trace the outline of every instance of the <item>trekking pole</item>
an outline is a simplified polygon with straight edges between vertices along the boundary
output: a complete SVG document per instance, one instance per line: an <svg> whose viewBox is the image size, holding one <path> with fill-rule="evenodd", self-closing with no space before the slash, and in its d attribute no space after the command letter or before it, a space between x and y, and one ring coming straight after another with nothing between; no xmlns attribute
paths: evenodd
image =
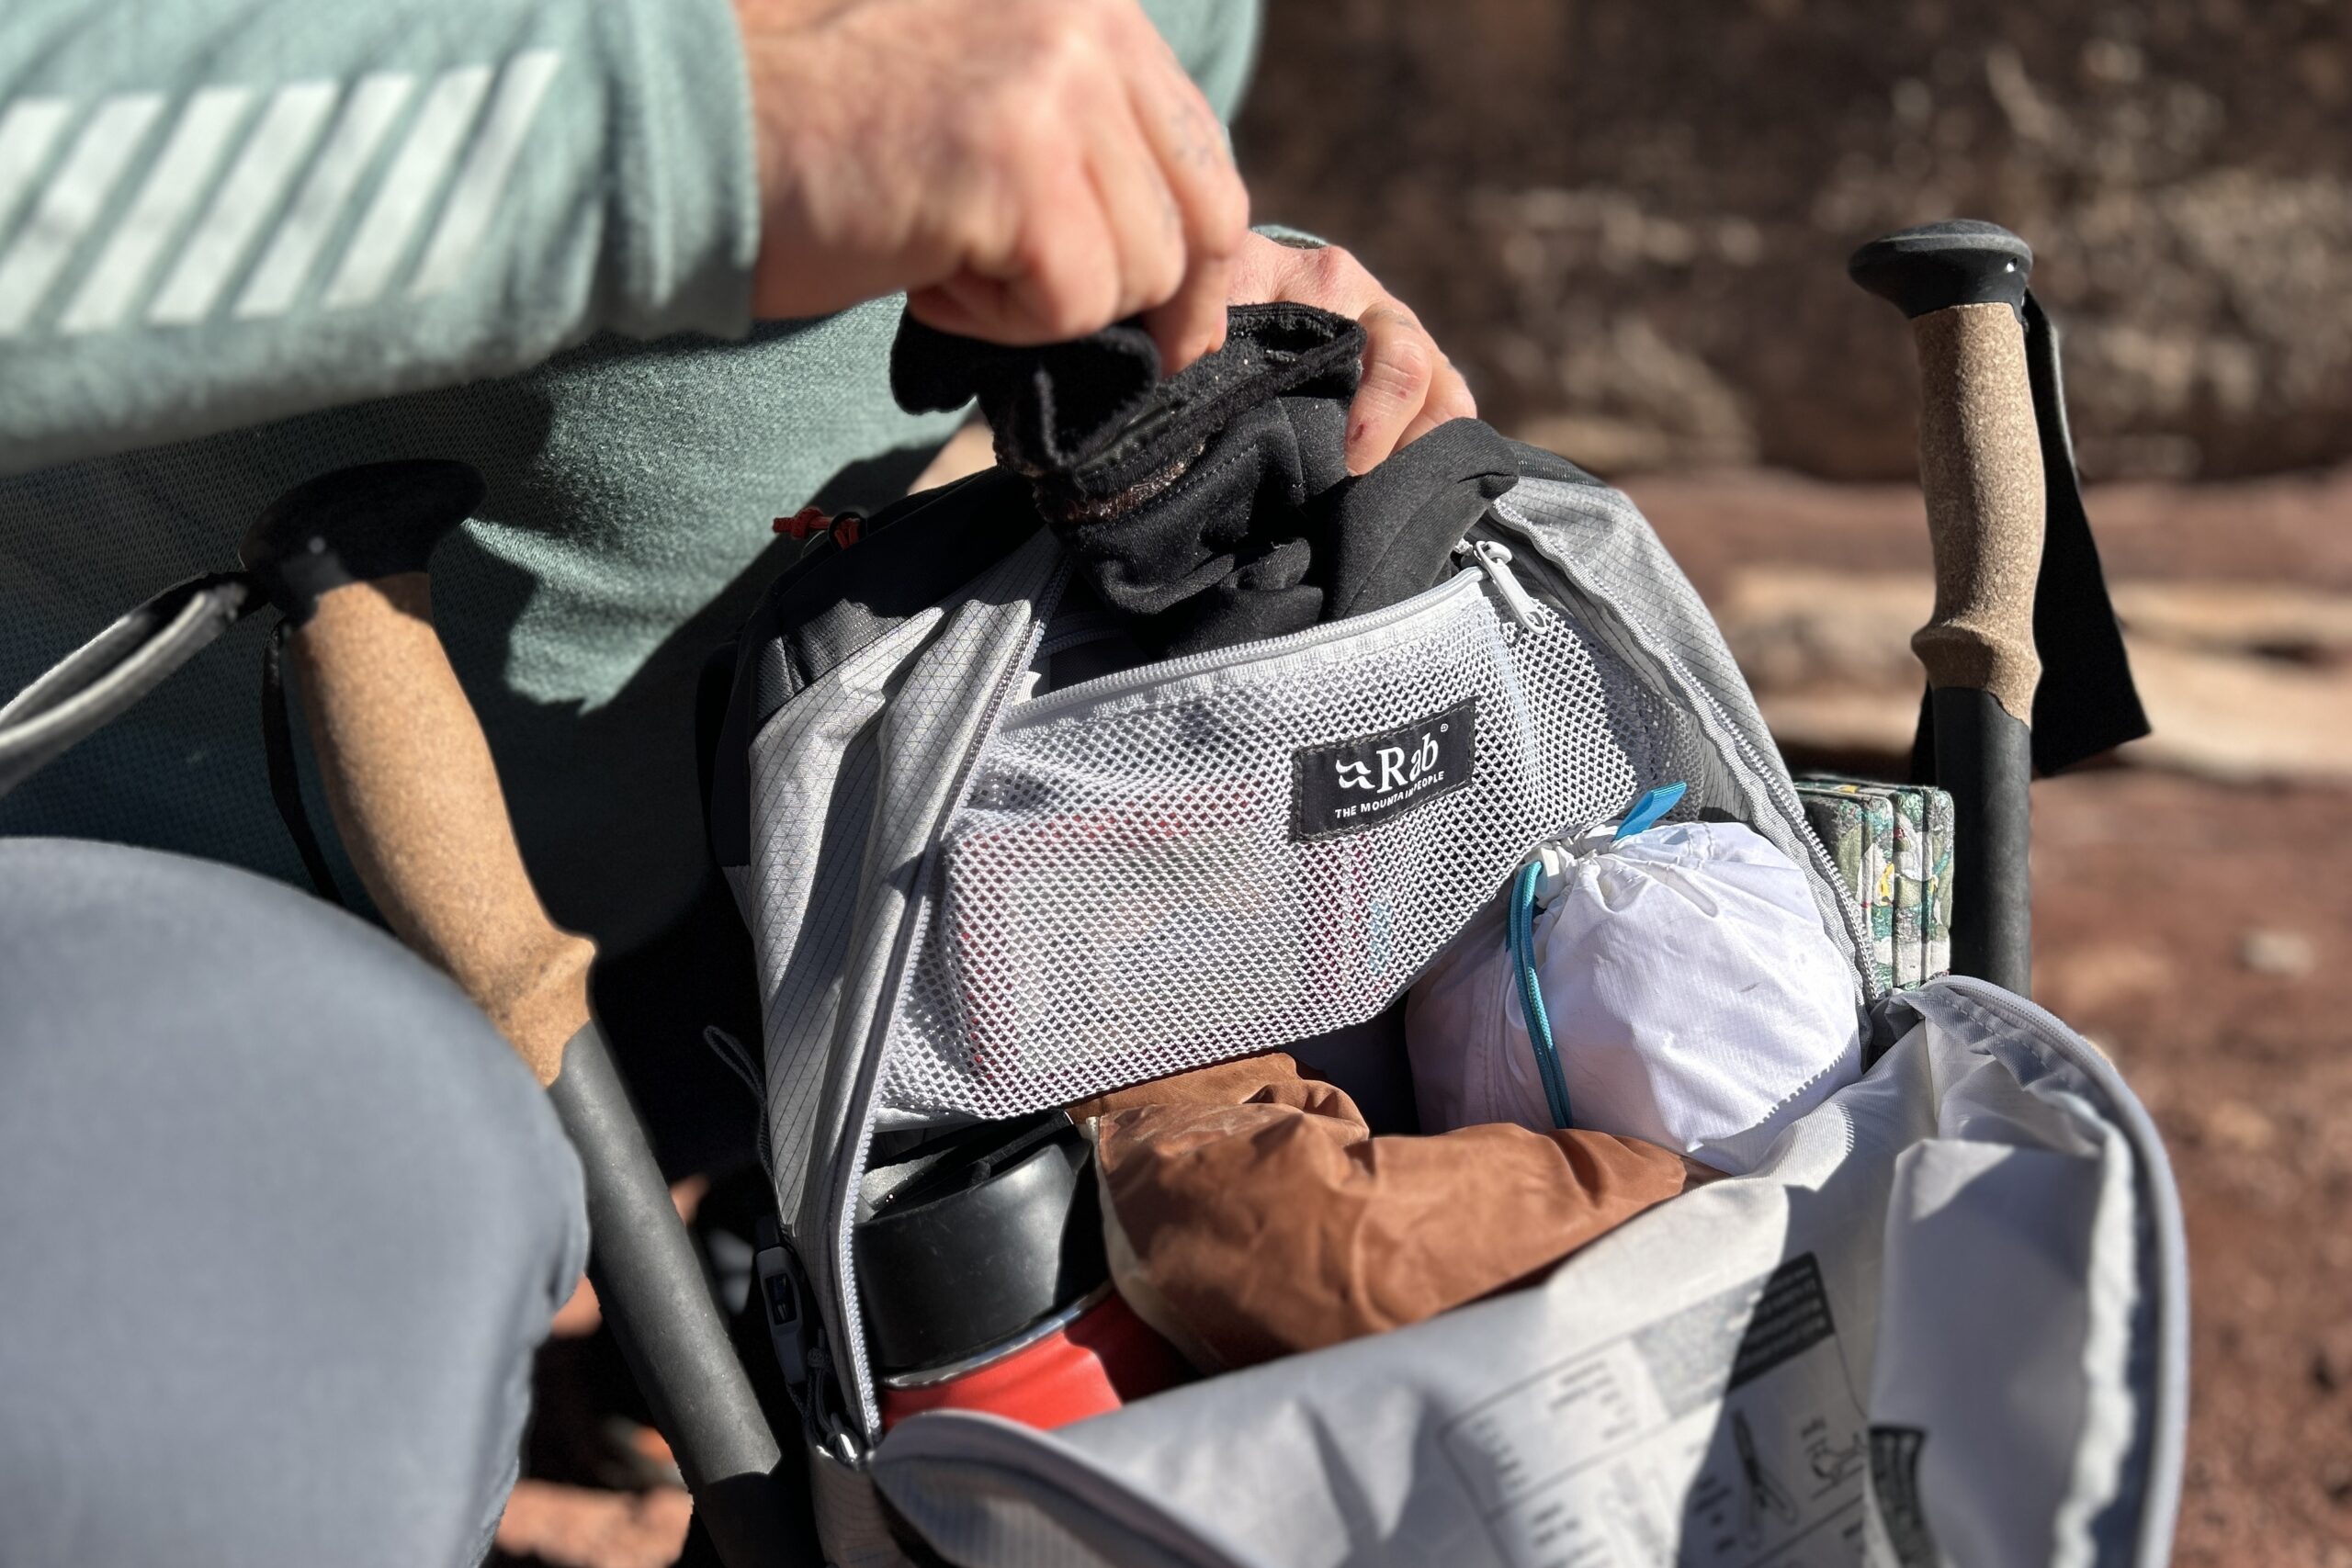
<svg viewBox="0 0 2352 1568"><path fill-rule="evenodd" d="M1904 231L1860 247L1848 264L1856 283L1894 303L1911 321L1921 370L1920 464L1936 575L1934 613L1911 643L1928 675L1937 781L1951 794L1955 811L1952 967L2024 995L2030 984L2030 790L2033 701L2041 672L2033 629L2035 589L2042 556L2046 501L2041 442L2029 379L2022 317L2031 253L2021 238L1994 224L1959 219Z"/></svg>
<svg viewBox="0 0 2352 1568"><path fill-rule="evenodd" d="M488 745L432 624L426 562L436 542L478 506L485 487L470 467L417 459L352 468L314 479L282 496L258 519L241 549L245 563L295 630L288 644L334 820L362 881L397 935L458 981L541 1080L582 1161L593 1245L591 1279L722 1559L732 1568L783 1562L787 1537L773 1479L781 1453L705 1281L702 1265L674 1208L589 1001L593 943L558 927L547 914L523 864Z"/></svg>

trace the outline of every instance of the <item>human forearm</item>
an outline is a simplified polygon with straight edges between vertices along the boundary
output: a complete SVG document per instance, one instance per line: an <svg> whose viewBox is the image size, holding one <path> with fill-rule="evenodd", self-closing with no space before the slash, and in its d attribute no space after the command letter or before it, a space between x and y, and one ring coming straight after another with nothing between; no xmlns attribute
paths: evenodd
<svg viewBox="0 0 2352 1568"><path fill-rule="evenodd" d="M1221 342L1228 268L1245 232L1247 199L1213 107L1136 0L1005 0L983 8L955 0L737 0L751 83L764 221L752 299L760 314L810 315L903 289L917 317L944 330L1010 344L1065 341L1138 313L1174 368Z"/></svg>
<svg viewBox="0 0 2352 1568"><path fill-rule="evenodd" d="M0 14L0 471L188 437L342 402L515 371L595 331L737 333L745 326L759 223L741 46L725 0L387 0L360 8L290 0L146 6L136 0L17 0Z"/></svg>

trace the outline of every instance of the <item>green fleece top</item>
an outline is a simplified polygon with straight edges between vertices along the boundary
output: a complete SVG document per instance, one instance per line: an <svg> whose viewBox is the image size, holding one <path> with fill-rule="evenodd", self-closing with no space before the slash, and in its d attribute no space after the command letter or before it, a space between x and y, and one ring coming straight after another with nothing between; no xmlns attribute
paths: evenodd
<svg viewBox="0 0 2352 1568"><path fill-rule="evenodd" d="M886 388L897 298L815 321L752 323L747 305L758 227L749 101L741 46L726 0L8 0L0 6L0 699L134 604L175 580L232 565L238 538L264 504L300 479L345 465L411 455L463 458L489 480L483 509L435 558L435 617L491 739L527 860L557 917L622 950L663 926L695 888L703 863L692 695L702 665L786 558L770 521L808 503L873 506L902 491L956 421L900 414ZM0 802L0 832L71 834L171 848L302 880L268 795L256 706L265 615L251 618L119 721ZM1256 0L1158 0L1148 8L1223 115L1238 101L1255 42Z"/></svg>

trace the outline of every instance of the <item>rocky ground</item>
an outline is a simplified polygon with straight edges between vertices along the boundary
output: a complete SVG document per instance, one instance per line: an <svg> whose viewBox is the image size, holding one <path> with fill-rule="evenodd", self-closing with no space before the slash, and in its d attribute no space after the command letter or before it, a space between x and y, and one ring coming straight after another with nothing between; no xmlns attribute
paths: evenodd
<svg viewBox="0 0 2352 1568"><path fill-rule="evenodd" d="M2044 784L2036 811L2037 995L2105 1047L2152 1111L2166 1140L2183 1193L2192 1277L2192 1420L2177 1561L2181 1565L2352 1564L2352 1230L2342 1218L2352 1191L2352 1057L2343 1047L2352 998L2352 798L2337 788L2222 785L2166 774L2110 772Z"/></svg>

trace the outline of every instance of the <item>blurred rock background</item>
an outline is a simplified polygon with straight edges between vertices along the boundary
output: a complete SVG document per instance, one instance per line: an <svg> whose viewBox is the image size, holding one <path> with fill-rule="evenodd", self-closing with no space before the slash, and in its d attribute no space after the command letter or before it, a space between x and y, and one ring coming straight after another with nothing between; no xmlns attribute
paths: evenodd
<svg viewBox="0 0 2352 1568"><path fill-rule="evenodd" d="M1955 213L1994 219L2030 240L2036 288L2064 325L2084 468L2093 479L2227 477L2326 464L2352 457L2352 7L2338 0L2146 0L2134 4L1960 4L1953 0L1273 0L1257 91L1238 132L1261 214L1343 240L1430 321L1498 422L1608 469L1752 461L1842 479L1907 478L1912 470L1908 344L1842 276L1843 258L1860 240Z"/></svg>
<svg viewBox="0 0 2352 1568"><path fill-rule="evenodd" d="M2345 0L1272 0L1259 85L1236 137L1259 213L1345 243L1430 321L1496 423L1625 484L1713 608L1789 754L1900 775L1921 681L1905 642L1928 604L1928 554L1914 459L1916 378L1907 332L1843 276L1847 254L1879 232L1944 216L1991 218L2033 243L2035 288L2064 329L2068 394L2090 506L2156 736L2035 794L2036 993L2114 1056L2163 1127L2182 1190L2193 1265L2193 1413L2177 1562L2352 1565L2352 4Z"/></svg>

